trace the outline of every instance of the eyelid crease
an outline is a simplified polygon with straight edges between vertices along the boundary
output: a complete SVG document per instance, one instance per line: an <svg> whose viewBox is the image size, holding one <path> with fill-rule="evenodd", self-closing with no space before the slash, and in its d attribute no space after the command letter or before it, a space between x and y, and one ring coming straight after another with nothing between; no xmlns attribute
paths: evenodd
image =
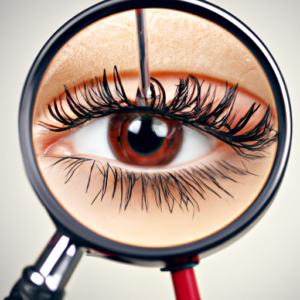
<svg viewBox="0 0 300 300"><path fill-rule="evenodd" d="M55 100L53 105L48 105L48 111L51 117L59 124L64 126L54 125L41 121L38 124L54 132L61 132L78 127L91 120L115 113L125 112L130 113L145 112L159 115L165 118L169 118L199 131L207 133L228 144L241 156L248 159L255 159L265 157L265 149L277 140L277 131L274 129L270 107L269 105L262 118L255 124L249 124L250 120L260 108L260 104L253 103L247 111L241 118L237 119L237 114L234 108L237 92L238 85L229 88L227 81L224 94L222 99L216 99L216 95L217 85L212 91L212 86L210 83L206 92L202 97L202 87L204 80L200 83L195 76L190 75L185 79L180 79L179 83L176 88L175 94L173 100L166 102L166 95L163 87L159 81L151 77L151 101L149 105L144 107L136 106L136 102L128 100L117 69L115 65L113 76L114 80L116 99L113 95L107 81L106 71L104 70L102 79L96 78L89 88L85 83L83 90L79 89L86 105L81 104L77 96L76 86L74 87L75 97L72 96L65 86L66 99L68 107L73 115L67 114L63 108L62 99ZM60 102L58 107L56 102Z"/></svg>

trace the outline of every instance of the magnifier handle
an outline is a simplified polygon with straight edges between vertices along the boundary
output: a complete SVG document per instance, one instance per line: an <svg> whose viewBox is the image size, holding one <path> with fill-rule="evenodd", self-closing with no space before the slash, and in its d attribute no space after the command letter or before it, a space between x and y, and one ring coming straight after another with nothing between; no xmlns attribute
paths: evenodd
<svg viewBox="0 0 300 300"><path fill-rule="evenodd" d="M176 297L177 300L201 300L200 297L196 280L193 268L190 268L186 269L173 272L171 274Z"/></svg>
<svg viewBox="0 0 300 300"><path fill-rule="evenodd" d="M64 288L83 254L83 248L79 247L66 236L57 232L53 237L34 266L26 267L23 271L22 276L15 285L12 290L9 297L5 298L5 300L59 300L63 299L64 293Z"/></svg>

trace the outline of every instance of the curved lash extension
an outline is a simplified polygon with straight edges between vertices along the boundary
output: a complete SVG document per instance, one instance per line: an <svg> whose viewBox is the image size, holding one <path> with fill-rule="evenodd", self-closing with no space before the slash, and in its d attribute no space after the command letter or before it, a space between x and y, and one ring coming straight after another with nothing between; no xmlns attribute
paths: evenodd
<svg viewBox="0 0 300 300"><path fill-rule="evenodd" d="M149 105L144 107L137 106L134 101L129 100L124 89L116 65L113 74L115 90L113 94L109 87L105 69L102 80L96 77L90 86L84 85L83 89L74 88L74 98L65 85L66 101L72 113L65 113L61 99L56 99L52 105L48 105L48 110L53 119L62 125L60 126L53 125L43 122L38 124L54 132L65 131L79 126L91 120L103 117L115 113L149 113L174 120L201 132L207 133L228 144L241 156L247 159L253 159L265 157L265 149L277 140L277 132L273 127L271 111L269 105L260 121L248 129L249 122L261 105L254 102L243 116L238 118L234 108L238 85L231 87L226 86L223 98L216 101L216 93L217 87L210 84L203 95L202 86L204 81L200 82L196 77L190 75L185 79L181 79L177 86L173 100L166 102L166 95L163 87L157 79L151 77L151 97ZM78 99L78 91L84 99L84 104L80 103Z"/></svg>
<svg viewBox="0 0 300 300"><path fill-rule="evenodd" d="M246 169L246 167L240 168L234 166L223 160L201 167L191 167L179 170L173 173L168 172L160 173L137 173L124 170L118 167L114 167L108 163L104 164L100 161L92 159L79 157L64 157L59 159L48 167L60 167L65 174L65 185L69 182L83 164L90 164L90 169L87 180L86 193L89 191L93 176L100 175L100 179L99 190L91 202L91 206L97 200L102 201L107 192L108 179L111 175L113 179L112 190L112 200L117 195L120 200L120 210L125 210L129 207L131 199L137 185L139 185L141 194L140 199L141 209L148 211L149 205L148 199L150 194L153 194L157 208L161 210L163 203L166 203L169 210L172 213L176 204L182 210L192 208L194 212L199 210L199 205L196 198L207 199L208 193L212 193L221 199L224 193L233 198L231 194L220 185L219 180L225 180L237 183L235 177L250 175L257 176Z"/></svg>

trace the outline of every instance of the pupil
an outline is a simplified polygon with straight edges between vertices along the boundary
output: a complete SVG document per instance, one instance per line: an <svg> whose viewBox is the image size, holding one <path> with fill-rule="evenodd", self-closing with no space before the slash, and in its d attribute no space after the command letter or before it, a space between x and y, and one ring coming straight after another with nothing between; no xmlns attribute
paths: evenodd
<svg viewBox="0 0 300 300"><path fill-rule="evenodd" d="M140 155L144 156L148 156L156 153L162 146L168 133L168 127L166 123L159 119L148 115L142 115L131 121L128 127L127 136L127 140L129 145L132 150Z"/></svg>

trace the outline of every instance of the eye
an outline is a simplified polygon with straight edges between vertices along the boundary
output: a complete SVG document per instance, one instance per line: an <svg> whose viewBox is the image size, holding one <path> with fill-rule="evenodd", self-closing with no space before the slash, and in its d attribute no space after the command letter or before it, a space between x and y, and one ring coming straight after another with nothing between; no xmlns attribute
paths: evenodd
<svg viewBox="0 0 300 300"><path fill-rule="evenodd" d="M44 154L48 156L64 156L58 163L65 162L65 157L71 162L67 168L71 170L78 162L78 155L97 156L93 161L93 165L99 161L104 169L99 171L107 180L111 171L114 175L120 172L109 159L118 160L129 165L146 166L154 166L167 165L178 155L177 162L184 163L199 159L213 149L217 139L223 144L235 151L240 156L247 159L263 157L263 152L276 138L272 127L270 109L260 110L260 104L254 102L242 112L237 112L235 105L237 93L237 87L223 87L224 95L218 98L217 85L211 94L211 83L203 93L202 90L204 81L200 82L196 77L190 75L185 80L181 79L177 86L173 99L167 101L165 90L159 81L153 78L151 88L152 93L150 106L143 107L137 106L135 101L128 98L122 83L116 67L114 73L114 91L109 87L105 70L102 78L97 78L81 88L74 87L72 92L66 89L65 93L48 106L44 115L49 122L41 120L40 125L53 132L68 132L79 127L83 127L69 134L49 147ZM191 167L184 175L180 174L182 167L174 176L165 171L161 180L167 182L173 182L171 186L174 190L172 194L173 199L178 194L185 202L186 207L190 203L194 206L198 204L191 192L183 186L190 180L194 181L196 176L203 185L203 179L212 181L218 189L210 189L204 182L204 186L219 196L218 190L232 195L218 184L216 175L236 171L235 166L218 164L212 170L206 167L195 170ZM204 199L203 188L198 186L199 182L188 182L188 188ZM157 189L156 177L152 178L147 177L147 185L152 184L153 189ZM184 136L184 153L179 154ZM69 181L76 172L67 172ZM83 158L79 163L83 164L91 159ZM247 170L240 169L238 172L247 174ZM115 178L114 187L118 186L118 179ZM211 135L211 140L202 134ZM103 164L103 158L107 163L105 168ZM182 194L185 189L189 196ZM107 190L106 186L100 190ZM134 178L140 178L133 174ZM130 189L134 188L133 184Z"/></svg>
<svg viewBox="0 0 300 300"><path fill-rule="evenodd" d="M169 126L169 131L165 120L154 118L153 123L149 125L149 115L146 115L145 126L147 128L142 131L143 121L143 115L135 115L130 118L127 114L119 114L112 118L106 117L93 121L89 124L71 133L66 137L53 144L46 150L45 155L54 156L75 156L82 155L95 156L107 159L116 160L131 164L138 165L153 166L169 164L173 165L182 164L199 158L209 153L217 143L213 138L209 138L202 134L186 126L182 126L178 123L173 121ZM124 129L124 123L129 124Z"/></svg>

